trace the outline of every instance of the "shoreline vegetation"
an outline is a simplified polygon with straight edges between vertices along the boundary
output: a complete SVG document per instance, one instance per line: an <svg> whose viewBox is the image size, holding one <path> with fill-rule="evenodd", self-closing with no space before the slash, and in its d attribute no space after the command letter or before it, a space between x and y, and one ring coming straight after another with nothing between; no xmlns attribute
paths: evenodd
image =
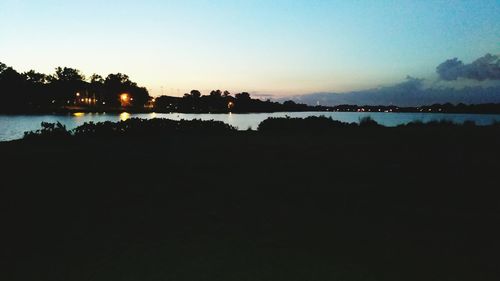
<svg viewBox="0 0 500 281"><path fill-rule="evenodd" d="M343 123L323 117L310 117L305 119L272 118L262 122L257 131L238 131L223 122L131 119L116 123L85 124L70 132L60 124L47 124L38 132L30 133L22 140L0 143L3 166L0 193L4 266L0 274L1 280L250 280L303 281L344 280L348 281L381 280L391 281L444 280L499 280L498 255L500 248L498 169L500 165L500 128L498 124L489 126L457 125L449 122L415 123L398 127L383 127L368 118L356 124Z"/></svg>
<svg viewBox="0 0 500 281"><path fill-rule="evenodd" d="M124 121L116 122L109 121L96 123L88 122L69 131L63 124L42 122L41 129L24 133L24 140L60 138L103 137L140 137L165 136L179 134L213 134L217 135L232 134L242 134L246 132L250 134L278 134L283 133L328 135L329 134L337 134L339 130L360 130L368 128L377 128L381 130L397 130L402 131L406 130L445 129L475 129L481 127L485 129L498 130L500 133L500 123L496 122L490 125L478 126L472 121L467 121L462 124L457 124L447 120L424 122L416 121L392 128L386 127L378 123L369 116L361 118L358 123L346 123L322 116L312 116L304 118L279 118L271 117L261 122L256 130L250 130L243 131L221 121L210 120L206 121L196 119L192 120L174 120L157 118L149 119L132 118Z"/></svg>
<svg viewBox="0 0 500 281"><path fill-rule="evenodd" d="M327 106L319 105L313 106L299 103L289 100L281 103L267 99L265 101L252 98L248 92L232 94L228 91L214 90L207 95L203 95L199 90L193 90L182 97L165 96L151 97L147 89L130 80L126 74L118 73L103 77L97 74L86 77L77 69L57 67L54 74L48 75L31 70L22 74L0 62L0 114L63 114L79 112L104 112L117 113L126 111L132 113L146 113L151 112L164 113L254 113L323 111L342 112L398 112L421 113L464 113L487 114L500 114L500 104L438 104L416 107L404 107L393 105L366 106L350 105Z"/></svg>

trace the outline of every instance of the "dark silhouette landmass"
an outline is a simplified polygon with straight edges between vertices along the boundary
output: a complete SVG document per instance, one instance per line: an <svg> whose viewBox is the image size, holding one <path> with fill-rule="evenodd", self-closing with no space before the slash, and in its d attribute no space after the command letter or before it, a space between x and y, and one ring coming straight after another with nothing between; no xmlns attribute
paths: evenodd
<svg viewBox="0 0 500 281"><path fill-rule="evenodd" d="M372 106L368 105L363 106L344 104L336 106L320 106L322 105L310 106L305 104L297 103L291 100L287 100L281 103L268 100L264 101L251 98L249 93L245 93L236 94L234 98L227 92L223 93L219 90L213 91L208 95L204 96L198 90L193 90L190 94L186 94L182 97L161 96L155 99L155 105L151 108L156 112L168 113L172 112L191 113L226 113L230 112L237 113L264 112L372 112L385 112L426 113L466 113L489 114L500 114L500 104L496 103L474 104L467 105L462 103L456 104L448 103L414 107L403 107L392 105L387 106L381 105Z"/></svg>
<svg viewBox="0 0 500 281"><path fill-rule="evenodd" d="M203 95L197 90L193 90L189 94L185 94L183 97L161 96L155 99L153 110L157 112L205 113L248 113L271 112L284 112L307 111L319 111L320 108L313 107L302 104L298 104L292 101L286 101L282 103L276 102L269 100L264 101L252 98L249 93L245 92L239 93L233 96L227 91L216 90L211 91L209 95Z"/></svg>
<svg viewBox="0 0 500 281"><path fill-rule="evenodd" d="M94 74L87 79L78 69L58 67L53 75L42 74L32 70L24 73L20 73L0 62L0 97L2 101L0 108L0 112L31 112L68 109L72 107L91 108L110 108L125 107L133 109L142 108L150 99L148 91L144 88L131 81L127 75L119 73L111 74L104 78L99 75ZM127 95L122 97L123 93Z"/></svg>
<svg viewBox="0 0 500 281"><path fill-rule="evenodd" d="M0 143L2 159L0 198L2 228L1 235L3 268L0 272L0 280L11 280L308 280L499 280L498 255L500 248L498 169L500 165L500 128L497 124L490 126L458 125L448 122L417 123L398 127L383 127L367 117L358 124L348 124L321 117L304 119L284 118L265 120L256 131L239 131L223 123L212 121L132 120L116 123L86 124L69 132L63 125L47 124L37 133L28 133L24 140Z"/></svg>
<svg viewBox="0 0 500 281"><path fill-rule="evenodd" d="M24 140L37 139L53 139L76 138L127 137L167 137L171 135L186 134L196 136L200 134L220 135L243 134L236 128L221 121L186 120L152 119L134 118L119 122L112 122L108 121L96 123L92 122L86 123L70 131L62 123L41 123L41 129L24 133ZM288 117L268 118L260 123L256 131L248 129L246 134L279 134L292 132L296 134L338 134L338 129L362 129L371 128L390 129L378 123L369 116L361 118L358 123L349 123L322 116L312 116L305 118L292 118ZM402 130L414 128L435 129L464 128L475 128L476 124L472 120L459 124L447 120L425 122L416 121L395 127ZM500 130L500 123L496 122L492 124L480 127L496 130Z"/></svg>
<svg viewBox="0 0 500 281"><path fill-rule="evenodd" d="M352 104L342 104L335 106L310 105L298 103L291 100L281 102L251 98L250 93L244 92L233 95L227 91L215 90L206 95L197 90L193 90L182 97L162 96L155 98L151 97L147 89L130 80L128 76L121 73L111 74L104 78L99 75L94 74L87 78L78 69L58 67L53 75L42 74L32 70L24 73L20 73L0 62L0 113L7 114L30 114L84 112L121 112L125 110L129 112L149 112L168 113L172 112L187 113L230 113L291 112L321 111L358 112L404 112L447 113L483 113L500 114L500 103L486 103L491 100L485 99L483 104L445 103L426 106L406 107L391 105L375 105L385 100L375 95L371 95L371 100L367 102L365 106L351 105L357 100L345 99ZM412 96L412 87L406 86L391 96L401 96L402 91ZM357 103L361 103L366 100L359 99Z"/></svg>
<svg viewBox="0 0 500 281"><path fill-rule="evenodd" d="M299 111L316 110L311 107L290 102L281 103L261 100L251 98L249 92L238 93L233 96L227 91L214 90L209 95L203 96L198 90L194 90L182 97L174 97L164 96L157 98L152 98L146 88L139 86L123 73L111 74L104 78L98 74L94 74L87 78L79 70L66 67L58 67L53 75L39 73L33 70L24 73L20 73L4 64L0 63L0 97L2 101L0 105L0 113L59 113L88 111L93 112L120 112L124 110L131 112L147 112L154 111L161 112L218 113L239 112L243 113L252 112Z"/></svg>

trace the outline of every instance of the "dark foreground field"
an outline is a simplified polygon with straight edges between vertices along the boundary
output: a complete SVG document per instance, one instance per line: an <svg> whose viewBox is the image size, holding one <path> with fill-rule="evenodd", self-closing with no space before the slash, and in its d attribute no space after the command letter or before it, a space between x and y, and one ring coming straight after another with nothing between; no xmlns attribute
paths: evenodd
<svg viewBox="0 0 500 281"><path fill-rule="evenodd" d="M1 280L271 280L302 281L329 280L500 280L500 182L500 133L498 128L456 128L344 128L327 133L279 133L237 132L229 134L183 134L159 137L143 137L73 138L56 140L31 140L0 144L1 168Z"/></svg>

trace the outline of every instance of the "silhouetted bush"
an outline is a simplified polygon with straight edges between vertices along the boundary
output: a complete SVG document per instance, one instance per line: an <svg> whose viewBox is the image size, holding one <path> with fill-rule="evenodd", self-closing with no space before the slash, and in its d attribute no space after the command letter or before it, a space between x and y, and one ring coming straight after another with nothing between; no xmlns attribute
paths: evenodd
<svg viewBox="0 0 500 281"><path fill-rule="evenodd" d="M329 130L341 128L352 128L361 127L365 128L370 127L384 127L368 116L360 119L359 124L353 123L347 123L335 120L334 121L331 117L319 116L320 117L313 116L305 118L269 118L265 120L259 125L258 130L267 132L274 131L285 131L322 132L326 132Z"/></svg>
<svg viewBox="0 0 500 281"><path fill-rule="evenodd" d="M463 124L464 125L455 123L449 120L434 120L425 123L421 121L415 121L405 124L397 126L400 127L417 127L438 128L445 128L463 126L465 125L470 126L475 126L475 122L467 122L467 121Z"/></svg>
<svg viewBox="0 0 500 281"><path fill-rule="evenodd" d="M359 121L359 126L362 127L379 127L383 126L381 125L371 118L371 116L364 116L366 117L362 117Z"/></svg>
<svg viewBox="0 0 500 281"><path fill-rule="evenodd" d="M119 135L134 136L163 135L175 133L210 133L214 134L231 132L237 130L233 127L220 121L184 120L179 121L164 119L155 119L147 120L135 118L115 123L108 122L93 124L95 123L87 123L75 129L73 134L76 136L115 136Z"/></svg>
<svg viewBox="0 0 500 281"><path fill-rule="evenodd" d="M475 127L476 125L475 121L470 120L466 120L463 124L463 126L468 127Z"/></svg>
<svg viewBox="0 0 500 281"><path fill-rule="evenodd" d="M135 118L115 123L109 121L98 123L86 123L72 130L68 131L65 126L58 122L54 124L42 122L40 130L29 132L25 132L24 139L43 138L93 137L105 137L128 136L140 137L143 136L159 136L177 134L225 134L237 132L236 128L221 121L185 120L180 121L165 119L144 119ZM260 123L257 130L260 132L273 133L285 132L325 134L338 129L350 128L360 130L364 128L386 128L368 116L360 119L359 124L355 123L346 123L322 116L317 117L312 116L305 118L276 118L272 117L265 120ZM477 127L474 121L465 121L462 125L446 120L426 122L416 121L403 125L398 126L397 128L460 128L464 127L471 128ZM480 126L483 127L500 128L500 121L488 126ZM253 131L249 127L246 132Z"/></svg>
<svg viewBox="0 0 500 281"><path fill-rule="evenodd" d="M184 120L179 121L164 119L152 119L148 120L144 119L135 118L115 123L109 121L98 123L86 123L70 131L66 130L66 127L60 123L54 124L46 123L42 123L42 129L32 132L25 132L25 139L40 137L97 137L128 136L158 136L176 133L215 134L228 133L236 131L236 128L220 121Z"/></svg>
<svg viewBox="0 0 500 281"><path fill-rule="evenodd" d="M338 121L322 116L318 117L314 116L311 116L306 118L292 118L288 117L284 118L269 118L260 123L258 127L258 131L265 132L293 131L302 132L323 132L327 130L338 128L353 127L357 125L351 124Z"/></svg>
<svg viewBox="0 0 500 281"><path fill-rule="evenodd" d="M24 135L25 140L26 139L43 138L67 138L71 136L71 132L67 130L65 125L61 124L60 122L54 123L41 122L41 127L43 127L39 130L30 132L25 132Z"/></svg>
<svg viewBox="0 0 500 281"><path fill-rule="evenodd" d="M397 127L423 127L425 124L420 120L415 120L417 121L413 121L406 124L402 124Z"/></svg>

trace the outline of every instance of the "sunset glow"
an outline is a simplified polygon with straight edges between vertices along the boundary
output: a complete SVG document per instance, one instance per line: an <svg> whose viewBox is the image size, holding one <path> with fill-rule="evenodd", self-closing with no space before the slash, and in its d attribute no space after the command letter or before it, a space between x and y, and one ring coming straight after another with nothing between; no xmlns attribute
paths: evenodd
<svg viewBox="0 0 500 281"><path fill-rule="evenodd" d="M135 81L149 89L153 97L163 94L181 96L192 89L198 89L204 93L217 89L226 89L232 92L248 91L253 94L268 95L283 95L330 91L340 92L358 90L401 82L406 76L427 77L434 75L436 65L449 58L458 57L468 62L487 53L500 54L498 35L500 31L500 5L496 0L473 1L287 1L232 1L227 0L211 1L198 0L178 1L147 0L143 1L40 1L29 0L25 1L0 1L0 18L9 24L0 28L2 62L22 71L33 69L51 74L56 66L66 66L81 69L88 77L92 74L126 73Z"/></svg>

